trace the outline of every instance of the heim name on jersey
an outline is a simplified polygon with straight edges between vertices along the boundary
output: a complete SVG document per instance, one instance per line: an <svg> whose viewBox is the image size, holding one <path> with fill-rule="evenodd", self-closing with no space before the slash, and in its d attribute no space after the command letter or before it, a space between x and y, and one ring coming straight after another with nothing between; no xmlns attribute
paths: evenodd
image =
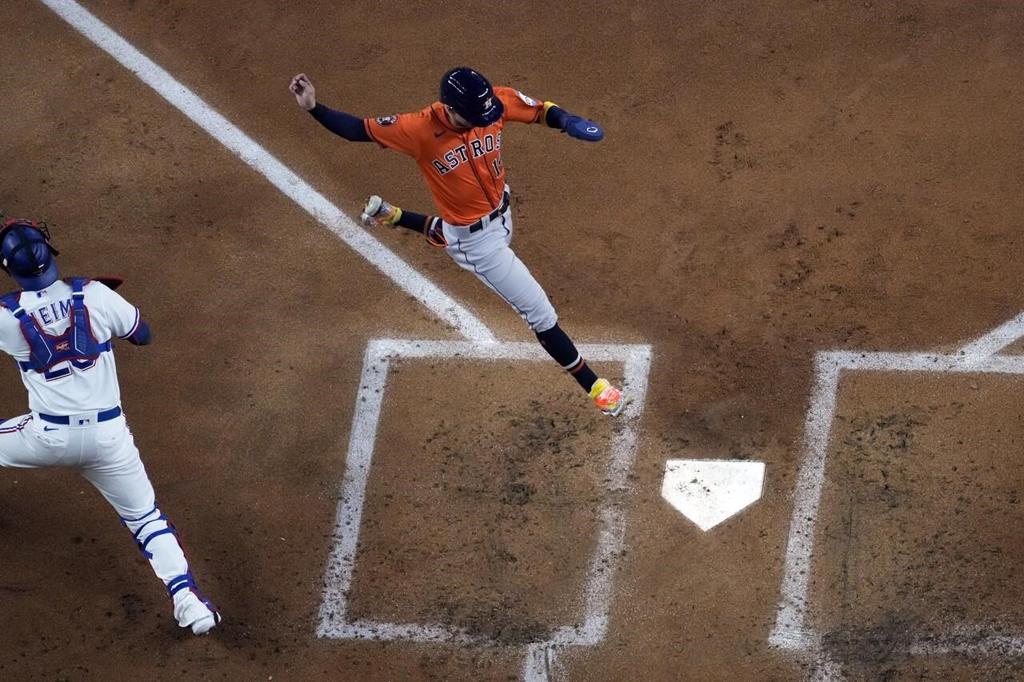
<svg viewBox="0 0 1024 682"><path fill-rule="evenodd" d="M43 372L21 370L21 378L28 392L30 410L53 415L67 415L114 407L121 403L113 350L99 353L95 360L73 360L54 366ZM97 342L103 343L113 338L125 338L134 332L140 321L139 310L114 291L97 281L91 281L84 285L84 303L88 314L90 330ZM38 322L46 334L59 337L70 325L72 287L62 279L41 290L20 292L19 299L26 312ZM30 349L18 322L8 309L4 308L0 310L0 351L12 356L16 361L29 361Z"/></svg>

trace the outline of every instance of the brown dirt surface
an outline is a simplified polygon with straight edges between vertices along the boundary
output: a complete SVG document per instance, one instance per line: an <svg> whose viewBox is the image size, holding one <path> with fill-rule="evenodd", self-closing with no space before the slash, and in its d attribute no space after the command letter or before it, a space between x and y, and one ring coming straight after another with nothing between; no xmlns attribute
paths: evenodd
<svg viewBox="0 0 1024 682"><path fill-rule="evenodd" d="M650 342L654 354L607 634L600 644L559 653L558 680L800 680L802 662L770 645L816 351L950 349L1016 315L1022 309L1024 130L1024 6L1017 2L792 0L628 3L578 9L572 3L172 2L165 0L86 0L87 7L352 216L370 193L425 211L429 199L413 165L397 155L337 140L297 109L286 83L299 70L311 75L323 103L366 116L414 110L432 100L440 74L457 62L601 122L608 137L590 146L545 129L510 128L504 155L515 197L516 250L549 293L569 334L581 342ZM158 339L151 348L118 351L126 411L162 505L183 533L197 577L228 618L214 636L198 639L177 633L163 592L100 497L69 471L4 472L0 477L1 610L0 677L7 679L517 680L526 641L574 614L603 484L592 471L609 427L554 365L403 364L389 387L352 599L360 613L458 625L510 644L474 647L316 639L316 622L363 353L372 338L455 339L454 333L138 80L35 0L8 0L0 5L5 44L0 66L0 209L50 220L65 273L121 274L123 294L144 310ZM978 388L870 378L844 386L826 500L828 523L815 563L822 600L813 614L851 676L866 679L1014 678L1016 659L892 657L886 647L904 630L936 631L960 615L981 626L1020 632L1015 455L1022 436L1017 381L987 378ZM762 459L769 467L762 501L705 535L658 496L666 458ZM380 239L508 340L533 340L519 318L480 283L410 235L382 231ZM1 371L5 415L24 412L23 389L10 365Z"/></svg>
<svg viewBox="0 0 1024 682"><path fill-rule="evenodd" d="M575 624L583 611L581 590L593 550L601 481L609 458L611 420L593 420L593 408L579 400L571 385L554 386L532 364L453 361L405 361L391 369L384 412L363 515L360 548L350 593L350 617L405 623L430 623L465 629L468 634L508 645L542 641L558 626ZM426 410L421 388L453 381L461 390L430 401ZM496 379L515 387L515 392L494 391ZM469 404L462 398L466 394L475 396ZM446 585L443 576L458 577Z"/></svg>
<svg viewBox="0 0 1024 682"><path fill-rule="evenodd" d="M1024 617L1018 567L1024 557L1024 548L1018 540L1022 516L1020 492L1024 479L1014 455L1021 448L1020 405L1007 399L1019 384L1019 379L996 375L903 377L873 373L845 380L829 457L828 484L818 519L820 529L813 600L827 648L846 666L851 679L882 679L898 671L908 679L1014 679L1024 675L1024 663L1000 650L974 661L951 655L944 660L913 660L912 645L960 633L964 644L975 644L991 636L1019 636Z"/></svg>

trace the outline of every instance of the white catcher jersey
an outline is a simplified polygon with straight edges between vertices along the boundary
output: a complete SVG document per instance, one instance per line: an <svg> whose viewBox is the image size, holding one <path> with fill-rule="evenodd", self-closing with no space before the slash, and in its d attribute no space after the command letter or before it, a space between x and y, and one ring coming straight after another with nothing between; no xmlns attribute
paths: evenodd
<svg viewBox="0 0 1024 682"><path fill-rule="evenodd" d="M120 391L113 350L100 353L97 359L85 368L68 361L55 366L43 374L32 370L21 372L23 382L29 393L29 409L35 412L61 416L105 409L120 405ZM83 289L85 306L89 313L92 332L98 342L103 343L114 337L126 338L135 332L140 319L138 309L99 281L89 281ZM60 335L69 327L72 287L61 279L40 291L23 291L20 296L20 304L40 325L47 334ZM19 361L27 361L31 358L29 346L14 315L5 308L0 308L0 349Z"/></svg>

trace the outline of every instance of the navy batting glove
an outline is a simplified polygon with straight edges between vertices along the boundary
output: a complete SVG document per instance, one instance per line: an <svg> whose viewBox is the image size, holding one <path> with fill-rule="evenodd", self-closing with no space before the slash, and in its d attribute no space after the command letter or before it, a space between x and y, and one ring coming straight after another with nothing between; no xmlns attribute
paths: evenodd
<svg viewBox="0 0 1024 682"><path fill-rule="evenodd" d="M572 115L568 118L565 125L564 132L574 138L592 142L600 141L604 136L604 131L596 122L585 119L579 116Z"/></svg>

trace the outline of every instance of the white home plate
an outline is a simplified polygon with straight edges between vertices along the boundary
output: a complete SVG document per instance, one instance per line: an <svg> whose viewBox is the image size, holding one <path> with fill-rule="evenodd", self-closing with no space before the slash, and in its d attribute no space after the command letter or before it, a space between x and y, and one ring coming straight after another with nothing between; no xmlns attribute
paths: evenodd
<svg viewBox="0 0 1024 682"><path fill-rule="evenodd" d="M728 519L758 500L762 496L765 470L764 462L705 460L667 460L662 490L662 495L670 504L705 532Z"/></svg>

